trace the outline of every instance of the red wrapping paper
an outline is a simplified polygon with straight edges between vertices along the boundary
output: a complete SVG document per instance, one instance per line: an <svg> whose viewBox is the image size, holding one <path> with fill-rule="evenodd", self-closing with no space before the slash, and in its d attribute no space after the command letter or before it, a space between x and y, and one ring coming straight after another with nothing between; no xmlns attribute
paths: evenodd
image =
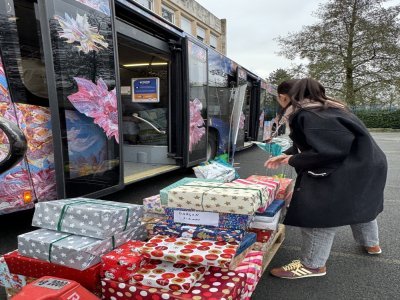
<svg viewBox="0 0 400 300"><path fill-rule="evenodd" d="M167 289L174 291L188 292L198 280L202 278L208 267L195 264L188 265L165 262L158 260L150 260L146 265L133 275L129 283L139 285Z"/></svg>
<svg viewBox="0 0 400 300"><path fill-rule="evenodd" d="M253 228L249 228L249 231L253 232L257 234L257 242L263 243L267 243L276 231L270 230L257 229Z"/></svg>
<svg viewBox="0 0 400 300"><path fill-rule="evenodd" d="M251 296L257 285L262 275L263 263L263 252L259 251L250 251L246 256L246 257L235 270L237 272L241 272L246 274L246 282L245 287L241 296L241 300L250 300Z"/></svg>
<svg viewBox="0 0 400 300"><path fill-rule="evenodd" d="M17 250L4 255L6 262L11 273L35 278L39 278L45 276L53 276L61 278L73 280L79 283L90 291L98 294L100 290L100 277L101 263L97 264L83 271L50 263L50 262L40 260L20 255Z"/></svg>
<svg viewBox="0 0 400 300"><path fill-rule="evenodd" d="M267 182L273 180L278 180L280 184L277 192L275 196L275 199L279 199L283 200L287 198L285 197L292 192L293 188L293 179L287 178L278 178L267 176L255 175L252 175L246 179L249 180L257 182Z"/></svg>
<svg viewBox="0 0 400 300"><path fill-rule="evenodd" d="M124 282L129 280L146 262L143 256L139 253L138 248L141 248L145 243L141 241L130 241L117 248L112 251L101 257L102 262L101 277L112 279L120 282Z"/></svg>
<svg viewBox="0 0 400 300"><path fill-rule="evenodd" d="M128 299L143 300L161 300L165 299L174 300L210 300L233 299L238 299L244 290L246 277L245 273L240 273L226 269L221 269L217 267L210 267L203 278L198 281L188 293L174 292L168 290L144 286L138 286L121 283L107 279L102 279L102 287L103 299L128 300Z"/></svg>
<svg viewBox="0 0 400 300"><path fill-rule="evenodd" d="M157 259L167 261L174 263L191 264L193 263L210 266L229 267L239 245L235 242L212 241L197 239L177 237L177 238L159 235L154 237L140 249L143 255L152 259Z"/></svg>

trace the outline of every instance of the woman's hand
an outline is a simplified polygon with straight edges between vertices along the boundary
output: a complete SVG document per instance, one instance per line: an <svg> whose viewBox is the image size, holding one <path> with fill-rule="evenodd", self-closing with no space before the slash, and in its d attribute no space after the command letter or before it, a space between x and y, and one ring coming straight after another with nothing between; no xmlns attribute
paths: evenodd
<svg viewBox="0 0 400 300"><path fill-rule="evenodd" d="M289 160L290 159L292 155L289 155L283 154L269 159L265 162L264 166L269 169L276 169L281 165L287 165Z"/></svg>

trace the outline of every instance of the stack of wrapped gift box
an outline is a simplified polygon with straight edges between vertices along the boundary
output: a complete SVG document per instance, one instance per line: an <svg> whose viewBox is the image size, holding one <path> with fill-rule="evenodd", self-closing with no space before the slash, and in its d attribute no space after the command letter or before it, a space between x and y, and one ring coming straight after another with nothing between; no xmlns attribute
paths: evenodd
<svg viewBox="0 0 400 300"><path fill-rule="evenodd" d="M165 220L152 224L149 241L141 246L136 242L130 242L103 257L103 276L102 283L103 299L130 299L189 299L249 299L261 275L262 265L262 251L251 251L251 247L256 241L256 233L246 232L257 210L264 211L271 199L271 194L266 185L233 183L223 183L185 179L162 190L159 197L155 196L144 199L145 213L159 214L164 212Z"/></svg>
<svg viewBox="0 0 400 300"><path fill-rule="evenodd" d="M36 205L32 225L41 228L18 236L18 251L3 255L10 273L21 275L31 278L38 278L44 276L54 276L67 279L75 280L89 290L99 295L100 289L100 257L122 244L132 239L140 240L145 238L145 231L141 225L141 221L143 214L143 206L132 204L82 198L74 198L40 203Z"/></svg>

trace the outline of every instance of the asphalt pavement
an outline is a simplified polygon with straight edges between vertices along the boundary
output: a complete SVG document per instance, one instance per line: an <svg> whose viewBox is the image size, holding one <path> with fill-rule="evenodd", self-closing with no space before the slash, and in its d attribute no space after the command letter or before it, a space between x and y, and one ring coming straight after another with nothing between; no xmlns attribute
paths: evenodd
<svg viewBox="0 0 400 300"><path fill-rule="evenodd" d="M385 193L385 209L378 219L380 230L380 238L383 251L381 255L373 257L367 255L354 241L349 226L342 227L337 234L333 246L330 258L327 264L327 275L322 277L293 280L276 279L268 274L269 268L283 265L300 256L300 231L296 228L286 227L286 239L261 279L253 296L253 300L278 299L308 300L317 299L327 300L356 299L400 299L400 240L398 233L400 214L400 132L393 133L372 133L376 140L387 155L389 166L388 178ZM140 203L143 198L155 194L164 187L186 176L194 176L190 170L180 170L175 172L159 176L146 181L134 184L117 193L103 198L123 202ZM17 248L17 235L35 229L30 226L33 211L27 211L8 215L0 216L0 255ZM268 155L256 146L236 154L235 161L238 165L239 174L244 178L253 174L264 175L268 173L262 166ZM5 293L0 289L0 299L5 299Z"/></svg>

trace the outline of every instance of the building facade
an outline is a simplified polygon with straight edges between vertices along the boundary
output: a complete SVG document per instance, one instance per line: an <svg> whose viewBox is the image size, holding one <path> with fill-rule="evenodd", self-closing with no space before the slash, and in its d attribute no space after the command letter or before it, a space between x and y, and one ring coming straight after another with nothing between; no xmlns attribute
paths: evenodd
<svg viewBox="0 0 400 300"><path fill-rule="evenodd" d="M226 19L220 19L218 18L194 0L134 0L146 8L152 11L180 28L225 55L227 54L226 35Z"/></svg>

